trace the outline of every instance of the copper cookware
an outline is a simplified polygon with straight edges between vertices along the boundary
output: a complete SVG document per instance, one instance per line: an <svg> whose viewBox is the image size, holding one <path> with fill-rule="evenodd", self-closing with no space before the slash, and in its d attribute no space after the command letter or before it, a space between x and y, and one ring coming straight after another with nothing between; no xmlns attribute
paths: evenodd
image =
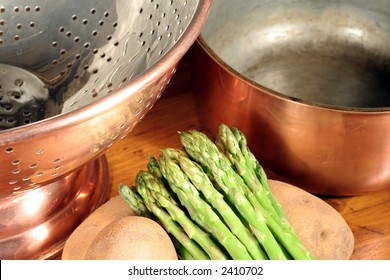
<svg viewBox="0 0 390 280"><path fill-rule="evenodd" d="M178 62L195 41L206 18L210 4L210 0L140 1L114 0L110 1L77 0L51 1L47 0L33 1L4 1L0 2L0 259L49 259L60 253L68 236L83 219L104 202L110 190L108 168L104 153L115 142L132 130L142 119L159 98L175 71Z"/></svg>
<svg viewBox="0 0 390 280"><path fill-rule="evenodd" d="M268 1L262 0L252 1L214 0L208 19L194 49L194 87L206 128L214 135L220 122L240 128L247 136L250 146L270 176L295 184L313 193L332 195L356 195L390 187L390 17L390 1L290 1L286 0Z"/></svg>

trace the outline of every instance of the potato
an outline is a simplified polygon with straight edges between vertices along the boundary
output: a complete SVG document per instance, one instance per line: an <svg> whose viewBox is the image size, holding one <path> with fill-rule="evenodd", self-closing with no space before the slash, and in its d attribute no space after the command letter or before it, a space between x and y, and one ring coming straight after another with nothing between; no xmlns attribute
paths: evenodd
<svg viewBox="0 0 390 280"><path fill-rule="evenodd" d="M69 237L65 244L62 255L62 260L80 260L84 258L88 248L94 239L101 230L115 220L120 219L118 218L136 214L126 204L119 195L117 195L109 200L89 215L73 232Z"/></svg>
<svg viewBox="0 0 390 280"><path fill-rule="evenodd" d="M302 242L311 253L314 258L324 260L328 259L332 260L349 259L353 253L354 245L354 236L349 226L342 216L331 206L319 198L299 188L280 181L269 180L269 185L273 194L280 203L287 217L289 222Z"/></svg>
<svg viewBox="0 0 390 280"><path fill-rule="evenodd" d="M158 223L151 219L140 216L128 216L116 220L102 230L96 237L91 244L87 252L85 259L104 260L177 260L178 258L173 244L170 238L166 232Z"/></svg>

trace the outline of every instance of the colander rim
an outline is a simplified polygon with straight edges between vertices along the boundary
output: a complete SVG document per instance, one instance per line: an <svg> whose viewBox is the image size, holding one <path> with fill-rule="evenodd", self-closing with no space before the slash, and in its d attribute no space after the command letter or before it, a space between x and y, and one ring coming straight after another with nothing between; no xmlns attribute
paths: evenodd
<svg viewBox="0 0 390 280"><path fill-rule="evenodd" d="M84 122L108 111L115 107L127 98L154 81L157 78L163 75L178 64L181 59L195 42L200 33L203 26L207 18L212 0L200 0L189 24L175 44L154 64L140 75L129 81L127 85L122 88L107 95L96 101L69 112L50 117L45 119L21 126L0 131L0 144L3 144L22 140L38 134L48 134L66 127L79 124Z"/></svg>

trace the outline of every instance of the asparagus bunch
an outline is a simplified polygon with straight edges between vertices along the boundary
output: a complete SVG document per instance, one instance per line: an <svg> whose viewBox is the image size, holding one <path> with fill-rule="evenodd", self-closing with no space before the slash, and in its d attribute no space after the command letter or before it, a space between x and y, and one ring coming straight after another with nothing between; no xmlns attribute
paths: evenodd
<svg viewBox="0 0 390 280"><path fill-rule="evenodd" d="M287 220L280 205L270 191L265 173L260 164L248 148L245 136L237 128L230 128L222 124L214 144L205 134L194 130L178 133L184 150L169 148L162 149L158 159L150 156L146 171L142 170L136 175L136 184L133 188L126 185L119 186L119 193L125 201L137 214L152 218L159 222L171 236L180 258L187 259L311 259L310 255L299 240Z"/></svg>
<svg viewBox="0 0 390 280"><path fill-rule="evenodd" d="M169 154L165 151L160 158L161 172L167 180L171 188L177 195L182 204L187 210L192 219L196 221L200 227L206 231L224 247L232 258L245 260L253 259L248 250L252 249L256 253L255 257L259 258L262 257L260 251L255 251L257 247L245 247L239 239L233 232L237 226L239 232L240 228L239 218L235 218L233 211L228 212L223 210L218 213L227 215L223 215L239 223L234 225L231 223L229 228L218 215L216 211L208 204L207 200L202 198L196 187L192 184L191 180L182 170L178 163L175 162L171 159ZM205 188L209 187L208 191L212 192L212 186L205 181L203 181ZM185 160L180 155L178 160ZM257 245L254 241L251 245ZM220 197L220 201L224 200Z"/></svg>
<svg viewBox="0 0 390 280"><path fill-rule="evenodd" d="M310 258L309 253L299 240L284 214L280 205L272 194L270 190L262 168L247 147L245 137L237 128L230 129L225 125L221 123L216 139L216 144L219 148L227 157L231 163L237 174L241 176L248 187L248 192L252 192L256 199L254 203L264 215L269 215L267 223L276 238L293 258L302 259ZM243 155L246 154L246 159ZM258 174L256 176L256 169Z"/></svg>
<svg viewBox="0 0 390 280"><path fill-rule="evenodd" d="M255 208L251 202L255 201L248 191L244 182L232 168L228 159L220 152L215 144L205 135L197 131L189 131L191 132L180 133L182 143L186 151L194 161L198 162L208 172L210 177L214 179L215 183L224 195L231 206L235 208L245 220L252 232L264 249L270 259L286 259L285 255L266 223L266 217L260 212L255 210L260 210L259 208Z"/></svg>

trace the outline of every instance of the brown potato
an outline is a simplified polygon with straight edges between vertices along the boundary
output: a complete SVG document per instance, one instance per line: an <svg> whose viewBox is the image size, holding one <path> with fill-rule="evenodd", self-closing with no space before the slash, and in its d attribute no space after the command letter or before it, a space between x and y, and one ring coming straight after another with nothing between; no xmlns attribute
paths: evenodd
<svg viewBox="0 0 390 280"><path fill-rule="evenodd" d="M85 259L104 260L177 260L178 258L173 244L169 236L163 228L158 223L151 219L140 216L128 216L116 220L102 230L96 237L91 244L87 252Z"/></svg>
<svg viewBox="0 0 390 280"><path fill-rule="evenodd" d="M88 248L94 239L101 230L115 220L120 219L118 218L136 214L126 204L119 195L117 195L109 200L93 212L75 229L66 242L64 248L62 255L62 260L80 260L84 258Z"/></svg>
<svg viewBox="0 0 390 280"><path fill-rule="evenodd" d="M272 192L281 205L287 217L289 222L302 242L311 253L315 259L328 259L332 260L349 259L353 253L354 245L354 236L349 226L343 217L332 207L324 201L317 197L299 188L280 181L269 180L269 185Z"/></svg>

